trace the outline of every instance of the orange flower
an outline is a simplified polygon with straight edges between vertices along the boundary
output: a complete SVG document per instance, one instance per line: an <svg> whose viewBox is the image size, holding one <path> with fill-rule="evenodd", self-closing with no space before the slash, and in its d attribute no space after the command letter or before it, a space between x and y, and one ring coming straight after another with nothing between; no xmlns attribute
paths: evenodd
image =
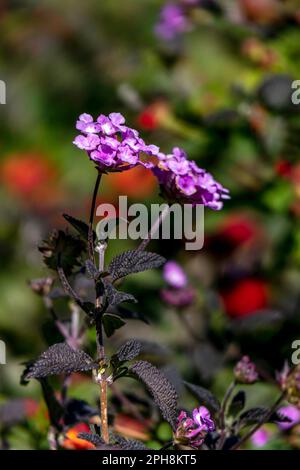
<svg viewBox="0 0 300 470"><path fill-rule="evenodd" d="M106 180L108 183L108 187L115 190L118 193L122 195L126 195L133 198L141 198L146 197L151 195L157 187L156 179L152 173L152 172L148 170L141 166L140 166L126 172L107 175Z"/></svg>
<svg viewBox="0 0 300 470"><path fill-rule="evenodd" d="M89 426L85 423L79 423L73 427L68 430L63 441L61 445L64 449L75 450L87 450L94 449L95 447L92 443L87 441L83 439L78 438L78 434L82 432L90 432L90 430Z"/></svg>

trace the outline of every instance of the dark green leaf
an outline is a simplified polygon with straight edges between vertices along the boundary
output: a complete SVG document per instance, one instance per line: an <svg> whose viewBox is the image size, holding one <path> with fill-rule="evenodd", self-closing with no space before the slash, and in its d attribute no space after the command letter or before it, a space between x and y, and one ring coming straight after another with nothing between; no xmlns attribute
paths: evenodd
<svg viewBox="0 0 300 470"><path fill-rule="evenodd" d="M121 303L126 302L132 302L136 303L138 301L132 295L121 291L119 291L111 284L106 282L105 287L105 291L107 304L112 307Z"/></svg>
<svg viewBox="0 0 300 470"><path fill-rule="evenodd" d="M246 397L246 396L244 391L239 391L233 398L230 404L228 411L229 415L234 416L235 416L242 411L245 405Z"/></svg>
<svg viewBox="0 0 300 470"><path fill-rule="evenodd" d="M82 237L87 241L88 239L89 226L84 222L73 217L67 214L63 214L63 216L67 222L69 222ZM94 241L96 238L96 234L93 230Z"/></svg>
<svg viewBox="0 0 300 470"><path fill-rule="evenodd" d="M105 333L107 337L108 337L112 336L115 331L116 330L122 327L125 323L121 318L115 315L108 314L104 314L102 320Z"/></svg>

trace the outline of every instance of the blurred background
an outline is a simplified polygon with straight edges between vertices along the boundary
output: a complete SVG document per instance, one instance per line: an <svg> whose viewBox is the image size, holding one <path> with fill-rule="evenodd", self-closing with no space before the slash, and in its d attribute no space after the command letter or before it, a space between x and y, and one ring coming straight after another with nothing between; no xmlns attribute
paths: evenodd
<svg viewBox="0 0 300 470"><path fill-rule="evenodd" d="M6 83L6 105L0 105L1 126L0 131L0 337L7 345L7 366L0 365L0 403L23 398L28 405L26 420L13 428L8 437L15 448L47 448L47 424L38 385L20 386L21 363L36 356L58 338L42 302L28 286L28 280L48 275L37 247L52 227L65 227L64 211L86 221L95 178L94 169L82 151L73 146L76 119L83 111L95 115L122 112L130 126L137 128L148 143L157 143L166 154L179 145L202 167L210 171L232 194L221 212L205 211L205 246L200 252L184 251L184 241L152 242L151 249L180 264L188 279L184 291L173 288L160 270L130 277L123 289L132 291L140 301L139 309L151 325L132 320L112 337L112 344L118 345L126 338L137 337L143 339L153 362L163 367L174 381L181 377L212 389L220 398L231 380L233 363L244 353L256 361L264 379L248 403L268 404L276 394L275 374L292 355L292 341L300 338L299 304L300 300L300 120L299 107L291 103L292 81L300 78L300 2L296 0L180 0L173 2L182 9L173 23L164 12L165 0L20 1L2 0L0 4L0 79ZM140 168L104 178L98 202L117 203L119 195L128 195L130 201L147 203L160 201L156 180ZM168 427L158 422L150 432L125 413L119 412L116 427L127 435L140 438L156 446L171 433ZM265 431L271 438L248 445L275 448L299 447L300 432L298 427L279 437L274 424ZM96 399L94 386L80 375L72 386L71 393L92 403ZM136 246L134 241L113 241L108 248L107 257ZM195 403L182 392L183 404L190 409ZM117 412L119 404L117 397L112 397Z"/></svg>

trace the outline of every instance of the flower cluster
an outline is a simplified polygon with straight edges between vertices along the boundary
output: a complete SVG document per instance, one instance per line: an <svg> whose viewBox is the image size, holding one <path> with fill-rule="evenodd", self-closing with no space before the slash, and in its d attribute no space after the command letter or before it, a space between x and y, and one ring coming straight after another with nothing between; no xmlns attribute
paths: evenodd
<svg viewBox="0 0 300 470"><path fill-rule="evenodd" d="M191 26L190 22L186 15L185 9L181 5L174 3L167 3L162 9L160 13L160 18L158 23L155 28L155 31L158 37L166 41L170 41L174 39L179 35L190 30Z"/></svg>
<svg viewBox="0 0 300 470"><path fill-rule="evenodd" d="M198 204L202 204L214 210L220 210L223 206L223 199L229 199L229 191L216 181L211 174L198 167L194 161L188 160L186 153L181 148L174 148L172 154L166 155L160 152L157 155L159 162L152 170L158 179L161 189L162 195L170 202L176 202L192 204L194 206Z"/></svg>
<svg viewBox="0 0 300 470"><path fill-rule="evenodd" d="M251 362L250 358L247 356L243 356L242 358L237 364L234 369L234 373L236 381L239 383L247 384L251 384L257 381L258 379L258 373L257 373L255 364Z"/></svg>
<svg viewBox="0 0 300 470"><path fill-rule="evenodd" d="M229 191L216 181L211 174L198 167L194 161L188 160L186 153L182 149L174 148L172 154L163 154L156 145L147 145L136 130L126 126L124 117L119 113L112 113L107 116L101 114L95 122L91 115L84 113L79 118L75 127L82 132L72 142L79 148L86 151L90 159L96 163L100 172L119 172L131 169L139 165L152 170L160 185L162 194L168 202L187 203L193 205L201 204L215 210L220 210L223 206L223 200L229 198ZM157 158L156 164L148 158L147 162L142 158L146 155Z"/></svg>
<svg viewBox="0 0 300 470"><path fill-rule="evenodd" d="M185 411L181 411L178 417L176 430L175 435L175 439L176 443L184 445L189 445L193 447L200 447L203 443L207 433L211 432L215 430L215 424L211 418L210 413L206 407L202 406L193 410L192 418L189 417Z"/></svg>
<svg viewBox="0 0 300 470"><path fill-rule="evenodd" d="M142 155L145 154L149 156L157 155L159 148L154 145L146 145L144 141L139 135L138 131L125 125L125 118L119 113L112 113L107 116L101 114L95 122L91 115L84 113L79 118L75 127L83 133L75 138L73 142L77 147L87 152L91 160L95 162L100 171L106 172L109 171L122 171L130 169L138 165L142 165L147 168L151 168L152 164L150 161L142 161Z"/></svg>

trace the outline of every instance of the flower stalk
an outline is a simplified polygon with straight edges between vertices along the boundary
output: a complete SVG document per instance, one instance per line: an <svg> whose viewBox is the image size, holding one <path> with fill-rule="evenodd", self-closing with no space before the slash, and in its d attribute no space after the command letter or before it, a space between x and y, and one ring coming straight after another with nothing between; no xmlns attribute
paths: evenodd
<svg viewBox="0 0 300 470"><path fill-rule="evenodd" d="M96 334L97 350L100 373L99 371L100 393L100 408L101 430L101 434L103 441L107 444L109 443L109 439L107 403L107 383L105 369L106 366L105 361L105 353L103 333L102 319L100 315L96 322ZM95 213L96 200L101 180L102 175L99 171L94 189L91 207L88 238L89 256L95 265L94 241L93 230L94 215ZM99 272L103 272L104 266L106 243L101 241L96 248L99 254ZM100 309L102 304L102 294L98 292L97 285L96 288L96 298L95 305L96 309Z"/></svg>

